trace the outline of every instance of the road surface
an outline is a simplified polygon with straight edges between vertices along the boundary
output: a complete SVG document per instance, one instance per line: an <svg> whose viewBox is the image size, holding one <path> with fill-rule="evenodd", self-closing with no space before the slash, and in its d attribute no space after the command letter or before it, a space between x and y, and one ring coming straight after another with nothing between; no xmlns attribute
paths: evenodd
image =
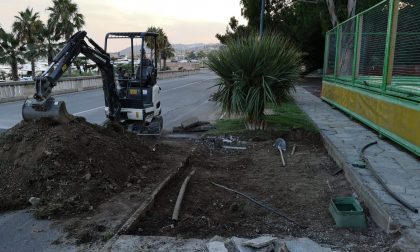
<svg viewBox="0 0 420 252"><path fill-rule="evenodd" d="M213 87L217 81L216 75L211 72L205 72L199 74L178 78L157 81L162 89L161 96L162 111L164 122L164 131L171 131L173 127L179 126L182 121L191 117L196 117L201 120L214 120L216 109L214 102L209 101L209 96L217 89ZM99 124L105 120L104 107L104 99L102 89L96 89L87 91L55 96L57 100L65 101L67 109L70 113L79 116L85 117L89 122ZM23 101L4 103L0 104L0 129L9 129L22 120L21 111Z"/></svg>
<svg viewBox="0 0 420 252"><path fill-rule="evenodd" d="M189 117L194 116L202 120L211 120L215 119L217 109L214 102L209 102L209 97L214 91L217 78L213 73L208 72L186 77L158 81L162 89L161 98L165 130L170 131L172 127L177 126L185 119ZM62 245L58 246L50 244L64 234L59 226L53 225L51 221L34 219L30 210L22 210L0 214L0 251L4 252L49 251L73 251L76 249L71 245ZM101 89L57 96L57 100L64 100L70 113L84 117L90 122L99 124L105 120L103 102L103 94ZM21 108L23 101L0 104L0 128L7 129L12 127L22 120L21 113Z"/></svg>

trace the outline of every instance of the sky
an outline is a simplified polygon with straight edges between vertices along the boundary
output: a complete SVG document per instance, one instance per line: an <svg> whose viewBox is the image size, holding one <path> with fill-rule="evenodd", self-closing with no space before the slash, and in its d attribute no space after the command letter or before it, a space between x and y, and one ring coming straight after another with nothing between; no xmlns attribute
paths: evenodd
<svg viewBox="0 0 420 252"><path fill-rule="evenodd" d="M215 34L219 33L223 34L229 21L230 17L235 16L240 22L241 25L247 22L240 16L240 0L122 0L72 0L79 5L79 10L85 17L86 24L83 29L87 31L89 37L93 38L99 45L103 45L106 32L135 31L144 31L150 26L155 26L163 28L172 44L182 43L186 44L191 43L216 43L219 41L215 38ZM42 20L46 21L48 17L47 7L52 6L52 0L0 0L0 25L4 30L10 31L10 27L19 11L23 11L26 7L30 7L40 14ZM110 43L110 50L116 50L126 48L120 44Z"/></svg>

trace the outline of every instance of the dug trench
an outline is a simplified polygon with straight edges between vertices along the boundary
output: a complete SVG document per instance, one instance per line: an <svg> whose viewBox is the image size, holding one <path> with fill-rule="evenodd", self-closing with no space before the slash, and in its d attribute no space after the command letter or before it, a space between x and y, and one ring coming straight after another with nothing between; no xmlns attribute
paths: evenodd
<svg viewBox="0 0 420 252"><path fill-rule="evenodd" d="M284 136L290 148L285 153L286 166L283 168L278 150L273 147L274 140L254 142L248 142L246 150L233 151L221 149L199 140L197 148L190 158L190 169L186 169L164 188L158 196L153 207L128 234L144 236L172 236L186 238L199 238L208 239L214 236L230 237L234 236L254 238L264 234L272 234L279 237L284 236L307 237L319 243L350 251L376 251L389 248L396 238L383 232L368 218L368 229L349 229L337 228L328 210L329 200L334 196L351 196L354 192L342 173L336 174L338 167L329 156L323 146L318 134L304 132L292 133ZM196 170L187 187L182 204L179 220L175 223L171 218L181 184L192 169ZM289 218L295 221L298 225L260 207L239 195L216 186L212 182L217 183L246 194L268 206L276 209ZM292 145L296 145L295 154L291 154Z"/></svg>

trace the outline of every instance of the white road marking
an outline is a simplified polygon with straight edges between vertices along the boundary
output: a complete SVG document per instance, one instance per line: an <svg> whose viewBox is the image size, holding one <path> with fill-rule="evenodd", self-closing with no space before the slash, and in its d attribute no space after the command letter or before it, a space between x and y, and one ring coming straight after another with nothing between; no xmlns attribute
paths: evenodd
<svg viewBox="0 0 420 252"><path fill-rule="evenodd" d="M100 107L95 108L79 112L72 114L74 115L78 115L89 112L100 109L104 109L104 106L100 106Z"/></svg>
<svg viewBox="0 0 420 252"><path fill-rule="evenodd" d="M160 93L166 93L166 92L174 90L183 88L189 86L197 84L203 82L211 80L215 80L218 78L208 78L210 79L206 79L190 83L177 87L169 89L164 90Z"/></svg>

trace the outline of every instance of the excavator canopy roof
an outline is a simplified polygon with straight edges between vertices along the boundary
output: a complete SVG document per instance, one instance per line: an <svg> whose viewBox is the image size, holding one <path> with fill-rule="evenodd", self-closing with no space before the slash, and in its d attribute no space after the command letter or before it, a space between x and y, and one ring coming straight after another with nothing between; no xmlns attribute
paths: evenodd
<svg viewBox="0 0 420 252"><path fill-rule="evenodd" d="M106 39L111 38L145 38L143 37L150 36L157 37L158 35L157 33L147 32L111 32L106 34Z"/></svg>

